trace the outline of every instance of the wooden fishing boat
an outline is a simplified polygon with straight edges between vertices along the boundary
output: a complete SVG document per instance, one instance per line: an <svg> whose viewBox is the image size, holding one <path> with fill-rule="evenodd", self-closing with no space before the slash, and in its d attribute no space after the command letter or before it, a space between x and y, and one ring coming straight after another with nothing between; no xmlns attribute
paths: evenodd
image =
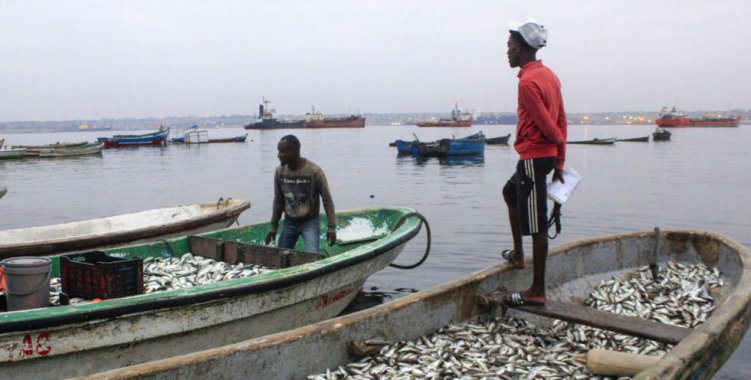
<svg viewBox="0 0 751 380"><path fill-rule="evenodd" d="M104 144L102 143L95 143L91 144L87 144L82 146L66 148L45 149L38 151L38 156L41 158L52 158L71 157L92 155L101 154Z"/></svg>
<svg viewBox="0 0 751 380"><path fill-rule="evenodd" d="M209 139L209 143L245 143L248 135L246 132L246 134L238 136L227 138L217 138Z"/></svg>
<svg viewBox="0 0 751 380"><path fill-rule="evenodd" d="M26 150L24 149L18 149L6 146L5 148L1 149L0 150L0 159L13 159L22 158L26 157Z"/></svg>
<svg viewBox="0 0 751 380"><path fill-rule="evenodd" d="M602 139L596 138L591 140L573 141L567 141L567 144L580 144L601 145L611 145L615 143L617 139L618 138L608 138Z"/></svg>
<svg viewBox="0 0 751 380"><path fill-rule="evenodd" d="M49 255L95 248L116 246L225 228L236 222L240 214L250 207L250 202L239 199L218 200L220 201L151 210L96 219L52 225L0 231L0 259L17 256L28 256Z"/></svg>
<svg viewBox="0 0 751 380"><path fill-rule="evenodd" d="M505 263L477 272L466 277L365 310L296 329L217 348L92 375L90 379L193 379L216 378L271 379L301 379L353 361L352 342L415 340L450 324L483 320L493 317L499 310L482 306L477 300L503 285L511 289L524 289L531 281L531 263L528 259L526 270L517 270ZM686 263L704 263L719 269L724 279L724 285L716 303L717 307L706 321L694 329L682 328L676 345L660 360L636 375L633 379L709 379L729 357L742 339L749 325L751 309L751 252L737 241L714 233L692 230L673 230L656 233L651 231L614 235L566 243L551 249L547 266L548 306L525 306L524 311L508 309L515 317L540 319L527 311L550 310L552 302L572 302L585 296L593 284L632 269L654 263L662 265L669 260ZM280 358L295 358L295 365L278 365ZM550 320L539 320L535 323L549 323Z"/></svg>
<svg viewBox="0 0 751 380"><path fill-rule="evenodd" d="M261 246L268 228L268 223L230 228L214 232L105 251L113 255L125 257L181 257L189 252L230 262L261 263L274 269L266 273L187 288L106 300L94 303L42 308L0 314L0 378L45 378L51 375L61 378L86 374L224 345L301 326L336 316L354 297L368 277L390 264L398 255L409 240L418 234L422 224L421 219L412 209L402 208L347 210L337 214L338 226L345 226L366 219L376 226L386 226L388 233L330 246L322 239L322 255ZM57 275L59 264L57 257L52 257L52 277Z"/></svg>
<svg viewBox="0 0 751 380"><path fill-rule="evenodd" d="M616 139L616 142L648 142L649 140L649 135L645 136L632 138L619 139Z"/></svg>
<svg viewBox="0 0 751 380"><path fill-rule="evenodd" d="M397 149L398 154L415 154L416 152L418 142L417 140L413 141L397 140L394 143Z"/></svg>
<svg viewBox="0 0 751 380"><path fill-rule="evenodd" d="M165 144L169 132L169 128L165 129L161 129L157 131L145 134L131 135L115 135L111 137L98 137L98 142L105 144L105 148L136 146L148 145L155 146L161 146Z"/></svg>
<svg viewBox="0 0 751 380"><path fill-rule="evenodd" d="M508 144L509 139L511 135L512 134L507 134L509 135L504 136L489 138L485 139L485 143L491 145L495 145Z"/></svg>
<svg viewBox="0 0 751 380"><path fill-rule="evenodd" d="M416 152L419 156L426 157L444 157L457 156L480 155L484 154L485 142L485 137L482 131L462 138L443 139L433 142L418 142Z"/></svg>
<svg viewBox="0 0 751 380"><path fill-rule="evenodd" d="M193 129L188 131L187 131L181 136L170 139L171 143L201 144L208 143L242 143L246 141L248 134L246 134L228 138L209 138L207 129Z"/></svg>
<svg viewBox="0 0 751 380"><path fill-rule="evenodd" d="M42 151L56 150L69 149L76 149L91 145L89 142L83 141L85 142L69 143L62 143L58 142L53 144L33 145L27 145L13 146L14 149L24 149L26 153L26 156L34 157L39 156Z"/></svg>

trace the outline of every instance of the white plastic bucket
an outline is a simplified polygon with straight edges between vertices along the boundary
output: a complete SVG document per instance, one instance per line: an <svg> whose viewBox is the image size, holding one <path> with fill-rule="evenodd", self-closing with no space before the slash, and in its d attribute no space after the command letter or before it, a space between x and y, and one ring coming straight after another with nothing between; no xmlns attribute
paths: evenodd
<svg viewBox="0 0 751 380"><path fill-rule="evenodd" d="M16 257L2 260L3 273L5 277L6 293L6 300L9 311L13 311L45 307L49 306L49 292L50 282L51 262L49 258L39 257Z"/></svg>

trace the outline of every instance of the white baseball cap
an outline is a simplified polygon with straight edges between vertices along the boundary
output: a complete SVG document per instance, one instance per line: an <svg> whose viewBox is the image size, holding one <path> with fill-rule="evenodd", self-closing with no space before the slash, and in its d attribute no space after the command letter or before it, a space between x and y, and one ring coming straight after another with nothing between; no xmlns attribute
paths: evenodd
<svg viewBox="0 0 751 380"><path fill-rule="evenodd" d="M548 33L544 26L538 21L531 18L523 23L515 22L509 22L508 25L510 31L519 32L526 42L532 47L536 49L539 49L545 46L547 41Z"/></svg>

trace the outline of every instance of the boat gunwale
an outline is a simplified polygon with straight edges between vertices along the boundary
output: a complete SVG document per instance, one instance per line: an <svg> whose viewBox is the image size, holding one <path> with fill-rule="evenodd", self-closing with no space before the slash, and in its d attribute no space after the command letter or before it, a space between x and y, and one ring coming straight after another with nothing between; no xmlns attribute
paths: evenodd
<svg viewBox="0 0 751 380"><path fill-rule="evenodd" d="M276 270L252 277L229 280L218 283L202 285L187 289L180 289L116 299L111 304L107 300L97 303L56 307L54 311L49 308L34 309L16 312L0 313L0 334L17 333L24 331L113 318L129 314L157 311L163 309L185 306L279 289L301 282L317 278L364 262L386 253L406 243L419 233L422 224L420 220L411 222L408 220L396 230L381 238L321 260L293 267ZM398 212L405 215L415 210L401 207L387 208L381 208L348 210L340 215L361 213L370 210L385 210ZM199 235L211 235L242 227L232 227ZM178 238L166 240L164 244L188 238L184 236ZM27 318L31 314L42 314L37 318ZM128 247L120 247L110 251L121 250ZM54 314L49 317L43 314Z"/></svg>
<svg viewBox="0 0 751 380"><path fill-rule="evenodd" d="M34 255L38 256L87 249L97 246L104 246L124 240L126 244L149 237L165 235L217 222L233 217L237 218L243 212L251 207L250 201L241 199L229 199L228 205L198 216L194 218L189 218L176 221L156 224L134 229L70 237L65 237L43 240L39 240L23 243L0 244L0 259L15 256L19 254L25 254L32 255L27 250L36 249ZM42 228L49 227L61 227L83 222L111 220L125 216L195 206L203 207L208 206L213 207L218 202L202 202L202 203L148 210L82 221L77 221L53 225L37 226ZM4 233L25 229L24 228L11 230L0 231ZM229 202L233 204L230 208Z"/></svg>
<svg viewBox="0 0 751 380"><path fill-rule="evenodd" d="M83 378L100 378L117 379L150 377L171 378L178 375L169 376L169 372L181 370L182 376L191 364L206 369L214 367L212 361L226 357L268 349L288 343L315 338L324 339L338 331L388 315L392 311L399 310L416 303L437 303L442 295L456 293L460 296L477 290L485 279L515 270L507 263L502 263L472 273L464 277L379 305L350 314L294 329L215 348L98 373ZM732 322L740 320L747 326L750 312L751 285L751 252L743 245L734 239L712 232L692 229L662 230L661 236L674 233L690 236L702 235L718 241L737 254L741 263L739 276L734 288L717 307L708 319L668 352L659 362L636 375L633 379L698 378L708 378L719 368L715 362L717 352L706 352L711 345L723 345L720 365L724 363L743 338L743 334L727 335L728 331L735 328ZM551 249L550 255L557 255L578 247L583 247L630 238L636 239L654 237L654 231L644 231L624 234L614 234L601 237L582 239L557 245ZM468 301L472 304L462 306L451 319L465 320L475 315L476 307L473 300ZM706 368L706 360L711 360L712 367Z"/></svg>

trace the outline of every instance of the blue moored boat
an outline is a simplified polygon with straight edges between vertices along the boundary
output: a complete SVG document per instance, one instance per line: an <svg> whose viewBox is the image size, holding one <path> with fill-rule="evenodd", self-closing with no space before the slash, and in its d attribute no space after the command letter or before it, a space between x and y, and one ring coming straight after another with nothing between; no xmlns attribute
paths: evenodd
<svg viewBox="0 0 751 380"><path fill-rule="evenodd" d="M155 132L137 135L115 135L111 137L98 137L98 143L104 143L105 148L129 146L151 145L160 146L166 143L166 140L169 133L169 128L165 129L161 129Z"/></svg>
<svg viewBox="0 0 751 380"><path fill-rule="evenodd" d="M425 157L445 157L454 156L477 155L484 154L485 144L485 135L481 132L459 139L443 139L436 142L422 143L418 143L418 154Z"/></svg>
<svg viewBox="0 0 751 380"><path fill-rule="evenodd" d="M413 141L396 140L395 145L399 154L414 154L416 153L418 141L417 140Z"/></svg>

